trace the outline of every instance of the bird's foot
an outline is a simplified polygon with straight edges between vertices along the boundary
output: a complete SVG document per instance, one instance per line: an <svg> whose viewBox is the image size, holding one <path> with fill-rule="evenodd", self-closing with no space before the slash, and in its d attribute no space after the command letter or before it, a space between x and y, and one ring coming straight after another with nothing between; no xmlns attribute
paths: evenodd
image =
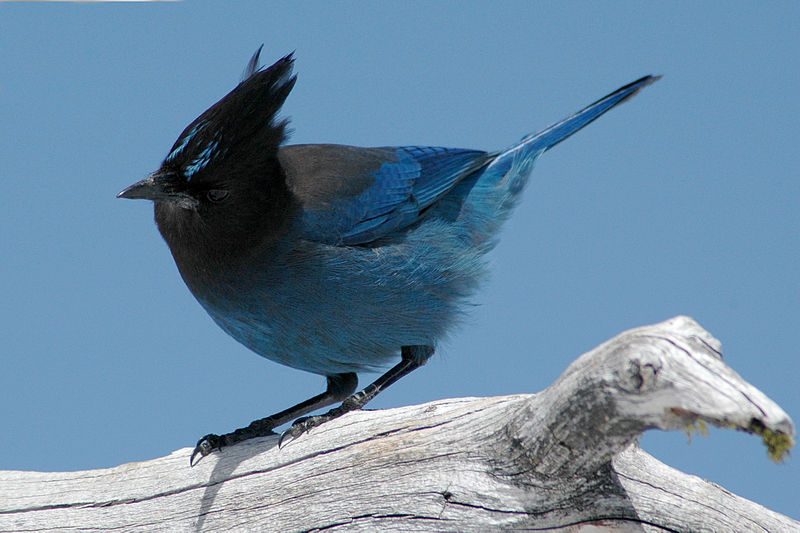
<svg viewBox="0 0 800 533"><path fill-rule="evenodd" d="M248 426L223 435L210 434L206 435L199 440L190 458L190 466L194 466L194 460L196 456L200 456L199 460L216 450L220 450L223 446L229 446L249 439L276 435L272 430L275 424L273 417L268 417L253 422Z"/></svg>
<svg viewBox="0 0 800 533"><path fill-rule="evenodd" d="M339 417L349 412L361 409L371 397L363 391L361 391L345 399L341 405L330 410L322 415L303 417L296 419L290 428L282 433L278 443L278 449L286 442L294 440L311 429L319 426L329 421ZM288 437L289 441L285 441Z"/></svg>
<svg viewBox="0 0 800 533"><path fill-rule="evenodd" d="M302 417L294 421L290 428L283 432L280 437L278 443L278 447L279 449L285 444L297 438L304 433L328 420L327 417L325 420L317 421L314 419L325 418L325 414L320 416Z"/></svg>
<svg viewBox="0 0 800 533"><path fill-rule="evenodd" d="M224 446L228 444L226 436L221 436L214 434L208 434L199 439L190 457L190 466L194 466L194 459L199 453L200 457L198 462L204 457L208 455L215 450L219 450Z"/></svg>
<svg viewBox="0 0 800 533"><path fill-rule="evenodd" d="M306 416L299 418L292 423L292 427L281 433L281 437L278 441L278 448L291 441L295 440L296 438L312 429L352 411L361 409L361 404L352 396L347 399L338 407L332 409L323 415L311 416Z"/></svg>

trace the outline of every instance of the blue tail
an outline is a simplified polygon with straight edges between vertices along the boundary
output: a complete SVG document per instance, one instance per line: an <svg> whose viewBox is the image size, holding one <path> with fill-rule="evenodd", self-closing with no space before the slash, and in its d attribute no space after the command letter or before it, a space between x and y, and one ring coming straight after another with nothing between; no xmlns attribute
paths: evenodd
<svg viewBox="0 0 800 533"><path fill-rule="evenodd" d="M634 96L643 88L659 80L662 76L653 76L647 75L617 90L584 108L580 111L540 132L526 136L521 140L520 144L526 144L526 150L534 153L546 151L569 137L595 120L614 107Z"/></svg>
<svg viewBox="0 0 800 533"><path fill-rule="evenodd" d="M562 121L534 134L525 136L516 144L504 150L489 155L488 165L457 186L452 196L463 198L470 216L460 217L462 231L474 243L481 243L484 251L490 249L494 244L497 232L519 199L521 193L539 156L592 122L614 107L632 97L640 90L658 80L661 76L646 76L609 94Z"/></svg>
<svg viewBox="0 0 800 533"><path fill-rule="evenodd" d="M662 76L652 76L648 75L625 86L596 101L573 115L537 133L525 136L517 144L500 152L493 154L494 158L487 169L486 174L505 177L505 187L511 196L515 196L524 186L528 176L539 156L589 124L614 107L634 96L643 88L657 81Z"/></svg>

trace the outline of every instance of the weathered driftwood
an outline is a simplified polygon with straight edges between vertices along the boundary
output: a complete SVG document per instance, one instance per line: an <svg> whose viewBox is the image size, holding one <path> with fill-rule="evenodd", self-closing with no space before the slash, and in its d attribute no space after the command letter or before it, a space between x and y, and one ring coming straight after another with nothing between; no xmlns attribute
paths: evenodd
<svg viewBox="0 0 800 533"><path fill-rule="evenodd" d="M356 412L329 423L278 450L276 437L245 442L204 458L196 468L188 467L189 447L159 459L102 470L64 473L0 472L0 531L115 529L123 531L279 531L312 530L483 531L499 529L543 529L565 531L799 531L800 523L728 492L714 484L674 470L640 450L633 442L646 428L685 429L702 422L759 433L780 454L795 431L791 420L779 407L721 362L719 343L689 318L679 317L663 323L627 331L577 359L551 387L536 395L454 399L390 410Z"/></svg>

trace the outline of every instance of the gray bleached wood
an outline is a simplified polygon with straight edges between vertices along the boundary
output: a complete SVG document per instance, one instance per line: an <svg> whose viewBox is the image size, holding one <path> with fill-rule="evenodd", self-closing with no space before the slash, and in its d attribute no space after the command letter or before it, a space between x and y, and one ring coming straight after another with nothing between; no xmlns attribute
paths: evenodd
<svg viewBox="0 0 800 533"><path fill-rule="evenodd" d="M647 428L684 429L699 422L781 436L793 436L794 426L786 413L722 362L719 342L688 317L678 318L625 332L577 359L555 383L540 393L490 398L462 398L382 411L357 411L319 427L278 451L276 437L248 441L206 457L194 468L188 468L189 447L165 457L103 470L54 473L0 471L0 531L117 529L123 531L283 531L309 530L388 531L489 531L499 529L546 529L550 531L800 531L800 523L732 494L713 483L673 470L638 448L633 441Z"/></svg>

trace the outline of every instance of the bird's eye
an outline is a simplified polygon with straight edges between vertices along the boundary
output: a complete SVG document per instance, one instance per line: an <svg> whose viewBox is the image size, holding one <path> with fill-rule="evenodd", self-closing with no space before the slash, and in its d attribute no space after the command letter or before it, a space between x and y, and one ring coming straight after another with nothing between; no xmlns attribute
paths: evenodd
<svg viewBox="0 0 800 533"><path fill-rule="evenodd" d="M228 191L219 189L214 189L207 191L206 196L211 202L220 202L224 200L228 197L229 193Z"/></svg>

